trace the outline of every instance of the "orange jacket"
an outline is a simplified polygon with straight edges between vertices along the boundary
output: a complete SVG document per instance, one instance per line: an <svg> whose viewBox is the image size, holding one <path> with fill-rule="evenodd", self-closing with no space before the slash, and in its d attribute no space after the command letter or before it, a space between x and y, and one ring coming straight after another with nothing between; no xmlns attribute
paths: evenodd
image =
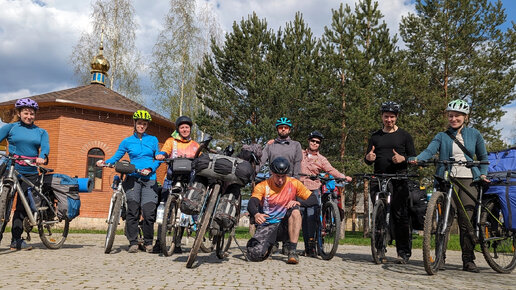
<svg viewBox="0 0 516 290"><path fill-rule="evenodd" d="M176 158L180 157L187 158L194 158L196 152L200 145L196 142L190 139L185 139L181 137L175 130L171 137L167 139L161 150L158 154L162 154L167 156L169 158Z"/></svg>

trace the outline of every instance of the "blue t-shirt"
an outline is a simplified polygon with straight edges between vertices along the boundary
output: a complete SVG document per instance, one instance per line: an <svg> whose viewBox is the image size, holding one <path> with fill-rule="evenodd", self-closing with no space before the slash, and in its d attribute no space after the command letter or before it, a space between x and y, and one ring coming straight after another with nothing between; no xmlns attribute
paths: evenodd
<svg viewBox="0 0 516 290"><path fill-rule="evenodd" d="M150 168L153 172L147 176L142 176L136 173L130 174L131 176L140 177L145 179L156 180L156 175L155 173L161 162L154 159L155 154L159 152L158 143L158 139L154 136L149 135L145 133L143 134L141 139L137 137L136 132L133 135L126 138L121 142L113 157L112 157L104 162L112 164L118 161L123 157L125 153L128 153L131 163L135 165L136 169L143 169Z"/></svg>
<svg viewBox="0 0 516 290"><path fill-rule="evenodd" d="M10 154L14 154L22 156L33 157L47 158L49 153L49 139L47 131L34 125L27 125L20 121L13 123L7 124L0 128L0 142L7 138L9 144L8 149ZM24 166L16 164L15 169L22 174L37 174L37 168L32 166Z"/></svg>

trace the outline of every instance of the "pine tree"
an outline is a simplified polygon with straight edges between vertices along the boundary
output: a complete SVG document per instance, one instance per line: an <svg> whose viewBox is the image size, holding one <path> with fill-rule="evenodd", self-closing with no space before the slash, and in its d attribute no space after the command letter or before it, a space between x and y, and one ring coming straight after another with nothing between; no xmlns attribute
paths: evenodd
<svg viewBox="0 0 516 290"><path fill-rule="evenodd" d="M378 3L370 0L364 0L357 3L353 12L349 5L341 5L339 9L332 11L332 22L330 27L326 27L322 39L327 70L331 72L333 76L328 87L333 89L330 93L332 98L328 100L336 110L334 114L342 128L333 132L338 134L340 147L338 153L341 161L346 161L347 166L358 169L365 154L365 149L369 137L374 130L379 128L379 108L381 103L388 99L392 99L391 71L395 62L395 48L396 38L391 38L385 22L381 21L383 16L378 9Z"/></svg>
<svg viewBox="0 0 516 290"><path fill-rule="evenodd" d="M488 142L496 142L500 137L500 131L493 128L503 115L501 107L515 100L516 70L514 64L516 60L515 29L514 23L504 34L499 27L507 20L500 1L495 3L485 0L464 1L458 0L440 0L426 1L416 0L416 13L403 18L400 27L400 34L407 47L405 52L406 64L413 77L412 89L414 104L412 112L422 123L427 140L436 133L443 130L448 122L442 117L448 101L459 98L468 101L471 105L470 121L475 128L479 129Z"/></svg>
<svg viewBox="0 0 516 290"><path fill-rule="evenodd" d="M276 49L276 40L274 33L268 29L266 20L260 20L254 12L246 20L242 19L240 24L234 23L232 32L227 34L223 46L219 46L212 40L211 51L213 55L206 55L196 80L197 96L206 109L200 110L197 116L197 123L201 129L217 138L233 141L237 140L249 143L256 142L262 142L270 137L273 120L270 116L272 109L279 104L275 96L279 95L275 91L277 79L270 59L272 50Z"/></svg>

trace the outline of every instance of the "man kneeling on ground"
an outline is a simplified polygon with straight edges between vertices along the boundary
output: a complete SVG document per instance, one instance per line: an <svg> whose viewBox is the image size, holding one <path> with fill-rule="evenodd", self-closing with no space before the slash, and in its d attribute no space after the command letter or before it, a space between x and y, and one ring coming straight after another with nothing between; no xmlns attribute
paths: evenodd
<svg viewBox="0 0 516 290"><path fill-rule="evenodd" d="M276 240L280 239L288 234L290 242L288 245L288 264L296 264L300 261L296 251L297 244L302 223L302 219L299 208L300 203L295 198L299 197L305 201L312 193L298 180L287 176L291 167L287 159L279 156L270 163L270 169L272 176L268 179L258 184L254 189L248 204L248 210L250 214L254 219L257 226L255 234L247 243L247 255L249 260L254 261L263 261L268 257Z"/></svg>

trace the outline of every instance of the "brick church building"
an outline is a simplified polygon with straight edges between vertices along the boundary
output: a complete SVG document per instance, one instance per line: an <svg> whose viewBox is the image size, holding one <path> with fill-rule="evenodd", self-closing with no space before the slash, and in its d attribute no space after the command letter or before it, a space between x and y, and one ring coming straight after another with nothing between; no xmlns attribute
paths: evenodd
<svg viewBox="0 0 516 290"><path fill-rule="evenodd" d="M35 124L48 132L50 144L49 162L47 166L56 172L79 177L91 177L94 182L94 190L90 193L81 193L81 208L80 219L105 219L107 216L112 190L110 185L116 172L109 168L100 169L94 165L97 160L110 158L116 151L121 141L133 133L133 122L132 115L137 110L148 110L152 117L152 121L147 130L148 134L156 136L159 141L160 148L173 131L175 126L173 122L161 115L137 103L106 87L105 82L109 68L109 62L103 57L101 44L99 54L91 61L92 73L91 84L74 88L37 95L29 97L38 102L40 108L37 113ZM15 100L0 103L0 117L3 122L10 123L15 113L14 108ZM163 164L158 170L157 179L160 183L164 179L166 168ZM130 160L126 154L123 159Z"/></svg>

